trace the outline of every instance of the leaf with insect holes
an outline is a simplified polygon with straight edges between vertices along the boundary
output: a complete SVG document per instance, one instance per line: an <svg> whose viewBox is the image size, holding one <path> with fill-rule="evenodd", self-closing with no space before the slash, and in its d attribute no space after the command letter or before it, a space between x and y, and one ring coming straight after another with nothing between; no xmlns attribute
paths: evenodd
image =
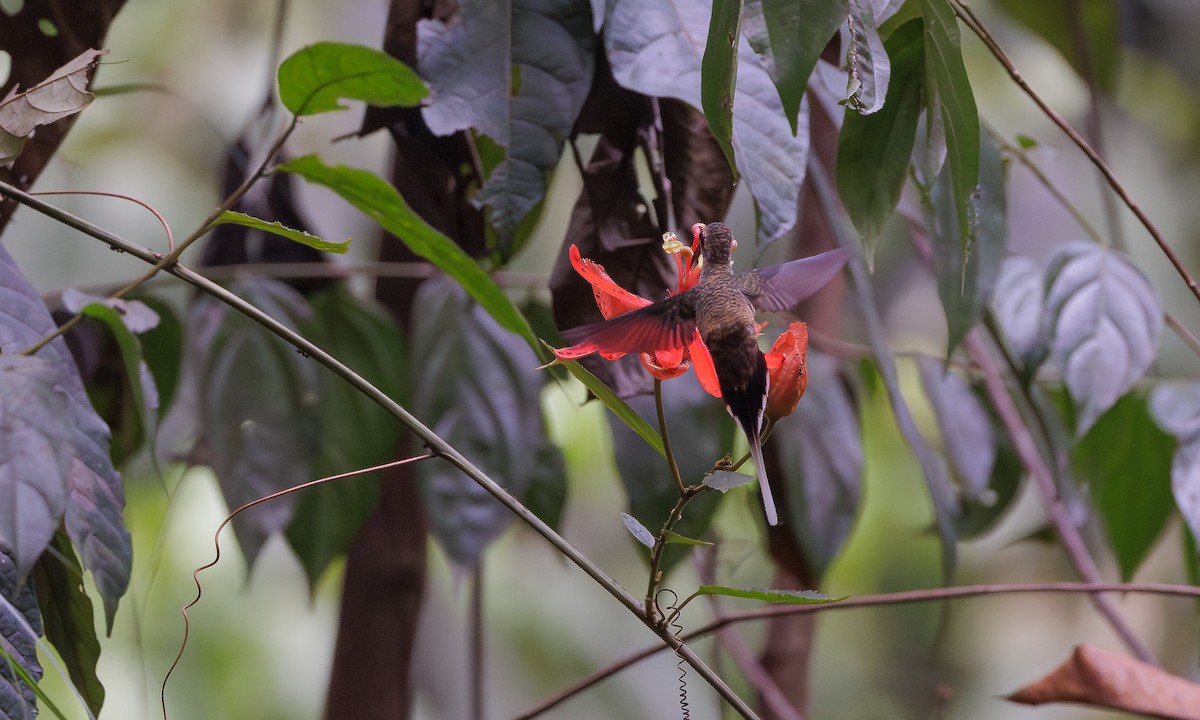
<svg viewBox="0 0 1200 720"><path fill-rule="evenodd" d="M123 520L124 498L123 486L110 457L111 435L108 427L92 407L74 360L64 341L58 337L37 355L53 366L56 386L68 397L67 421L70 427L69 450L72 456L65 519L71 540L80 551L84 567L91 572L105 607L107 628L111 629L118 601L128 587L132 558L131 538ZM17 354L56 330L56 326L40 296L19 271L4 247L0 244L0 288L6 300L0 309L0 353Z"/></svg>
<svg viewBox="0 0 1200 720"><path fill-rule="evenodd" d="M655 539L652 533L647 529L633 516L623 512L621 515L624 525L637 540L647 547L652 548L655 543Z"/></svg>
<svg viewBox="0 0 1200 720"><path fill-rule="evenodd" d="M321 251L345 254L350 248L351 239L338 243L325 241L306 232L287 227L279 222L270 222L242 213L234 211L223 211L213 223L212 227L223 224L233 224L264 231Z"/></svg>
<svg viewBox="0 0 1200 720"><path fill-rule="evenodd" d="M354 44L322 42L304 48L285 59L278 69L279 97L286 108L299 117L347 109L339 101L343 99L363 101L374 106L416 106L429 95L429 90L417 74L402 62L380 50Z"/></svg>
<svg viewBox="0 0 1200 720"><path fill-rule="evenodd" d="M1143 376L1156 357L1163 324L1163 310L1156 291L1143 274L1118 252L1083 241L1076 241L1063 246L1050 260L1046 275L1046 295L1041 329L1049 343L1050 361L1061 373L1071 396L1079 409L1076 432L1081 437L1108 408Z"/></svg>
<svg viewBox="0 0 1200 720"><path fill-rule="evenodd" d="M834 603L842 601L849 596L835 597L829 596L813 590L796 591L792 590L776 590L764 588L737 588L714 585L702 585L696 591L698 595L718 595L738 598L758 600L772 603L805 605Z"/></svg>
<svg viewBox="0 0 1200 720"><path fill-rule="evenodd" d="M849 0L849 29L850 39L847 57L849 86L845 102L847 106L864 115L869 115L879 111L884 105L891 77L891 66L888 53L878 31L877 22L870 0Z"/></svg>
<svg viewBox="0 0 1200 720"><path fill-rule="evenodd" d="M90 104L95 96L87 90L89 74L105 51L91 49L84 52L67 64L59 68L41 83L23 92L12 92L0 102L0 165L8 163L19 155L25 144L36 128L80 112Z"/></svg>

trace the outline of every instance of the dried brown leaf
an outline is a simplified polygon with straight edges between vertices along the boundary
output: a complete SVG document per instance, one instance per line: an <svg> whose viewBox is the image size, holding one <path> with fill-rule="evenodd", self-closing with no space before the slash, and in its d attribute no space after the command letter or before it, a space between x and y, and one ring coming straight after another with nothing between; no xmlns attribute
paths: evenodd
<svg viewBox="0 0 1200 720"><path fill-rule="evenodd" d="M1008 699L1015 702L1033 705L1055 702L1072 702L1173 720L1200 720L1200 685L1123 654L1091 646L1077 646L1071 658L1053 672L1013 693Z"/></svg>

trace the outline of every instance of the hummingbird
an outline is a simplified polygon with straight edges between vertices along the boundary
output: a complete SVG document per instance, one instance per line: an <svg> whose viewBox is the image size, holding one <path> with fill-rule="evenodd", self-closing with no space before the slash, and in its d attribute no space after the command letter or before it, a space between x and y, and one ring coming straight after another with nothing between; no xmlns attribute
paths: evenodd
<svg viewBox="0 0 1200 720"><path fill-rule="evenodd" d="M769 526L780 523L761 453L761 436L770 380L765 357L756 341L759 330L755 313L785 311L811 295L836 276L853 252L845 247L806 258L737 274L732 269L737 242L727 224L715 222L695 228L702 260L699 282L688 290L608 320L565 330L561 335L570 342L587 342L602 352L629 353L684 348L697 332L710 353L726 409L745 433L757 471L764 510Z"/></svg>

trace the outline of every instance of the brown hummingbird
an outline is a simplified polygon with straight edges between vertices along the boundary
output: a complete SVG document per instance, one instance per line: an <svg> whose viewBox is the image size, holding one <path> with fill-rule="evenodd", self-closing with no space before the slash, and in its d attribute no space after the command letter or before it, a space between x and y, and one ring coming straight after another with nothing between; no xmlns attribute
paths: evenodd
<svg viewBox="0 0 1200 720"><path fill-rule="evenodd" d="M715 221L697 229L702 262L700 281L688 290L608 320L566 330L561 335L570 342L585 343L604 353L645 353L685 347L697 332L710 353L727 411L738 422L747 438L760 480L760 490L768 524L777 525L779 521L761 454L761 434L769 381L765 357L758 346L756 312L785 311L817 291L838 273L853 252L844 247L806 258L734 275L732 255L738 244L727 224Z"/></svg>

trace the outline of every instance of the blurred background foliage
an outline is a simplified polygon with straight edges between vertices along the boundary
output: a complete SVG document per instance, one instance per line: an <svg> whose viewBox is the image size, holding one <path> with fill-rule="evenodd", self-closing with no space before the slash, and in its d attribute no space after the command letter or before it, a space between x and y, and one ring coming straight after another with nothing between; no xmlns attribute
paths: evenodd
<svg viewBox="0 0 1200 720"><path fill-rule="evenodd" d="M96 90L142 83L138 91L104 94L80 117L37 189L101 189L140 198L163 212L176 229L198 223L223 194L227 149L255 120L274 81L273 28L283 7L282 55L323 39L380 46L389 8L383 1L350 3L129 0L112 25ZM1078 643L1117 644L1083 596L992 597L949 604L826 612L817 623L809 684L811 717L1085 718L1105 714L1073 708L1024 709L996 699L1054 666ZM1035 89L1077 127L1103 126L1103 154L1191 268L1200 260L1195 231L1200 223L1200 114L1200 5L1168 0L1121 0L1112 34L1120 48L1099 63L1096 98L1063 52L1063 35L1046 17L1072 3L982 2L972 4ZM172 718L297 719L323 717L338 618L343 559L338 558L312 582L281 535L267 540L250 573L231 536L222 538L223 562L204 575L204 599L193 612L188 652L169 690ZM641 626L531 532L511 526L487 549L482 559L486 717L511 717L577 678L653 641ZM133 581L100 658L99 675L108 693L102 718L156 718L159 686L182 637L179 607L192 597L191 570L212 558L212 532L227 511L211 471L168 464L160 477L144 459L126 467L127 518L135 543ZM863 435L862 503L847 542L826 570L820 589L835 596L937 586L942 583L940 554L921 470L897 431L882 388L865 372L854 382ZM569 487L560 525L565 537L632 591L644 586L645 559L619 523L628 496L614 464L613 432L599 403L582 404L582 388L558 381L539 392L551 438L562 451ZM1127 212L1109 227L1099 179L1093 169L1029 103L975 38L964 32L963 49L981 115L997 137L1035 139L1030 157L1093 224L1118 237L1185 325L1200 325L1200 310ZM416 718L467 718L472 576L431 541L412 671ZM105 292L142 271L126 259L33 212L22 210L4 235L4 244L41 293L52 300L67 286ZM1025 490L996 528L960 544L958 583L1051 580L1074 576L1058 546L1033 538L1043 527L1038 501ZM947 336L934 284L906 243L889 234L879 243L873 280L889 343L899 353L942 354ZM561 705L546 717L675 717L676 660L662 654ZM1085 237L1077 223L1022 164L1009 165L1007 218L1010 250L1042 260L1064 241ZM770 586L774 578L752 493L742 489L725 499L715 516L718 573L728 585ZM505 271L526 283L513 294L541 299L579 187L579 173L569 153L558 166L537 227ZM1173 672L1198 678L1193 603L1133 595L1120 603L1135 629ZM294 157L319 149L325 159L388 174L391 141L384 133L329 143L358 131L363 117L355 110L305 119L287 149ZM297 183L295 194L312 231L328 239L356 238L348 264L377 258L375 224L327 192ZM68 195L56 203L140 244L162 249L161 230L142 209L110 198ZM1172 518L1137 579L1185 582L1182 523ZM1194 376L1196 358L1172 335L1166 335L1157 368L1162 375ZM70 718L84 717L48 655L44 688ZM728 221L743 239L755 237L754 207L743 192L734 198ZM693 677L688 687L696 717L719 717L716 697ZM694 563L679 562L667 584L687 588L700 582ZM155 294L179 307L187 295L169 280L158 280ZM917 401L917 420L928 436L936 436L934 412ZM691 627L712 616L713 609L697 601L684 619ZM762 646L762 624L741 626L751 646ZM905 389L919 387L915 365L903 363ZM369 272L349 283L361 295L373 290ZM750 691L732 667L722 666L737 690ZM1116 561L1101 551L1105 575L1117 576Z"/></svg>

